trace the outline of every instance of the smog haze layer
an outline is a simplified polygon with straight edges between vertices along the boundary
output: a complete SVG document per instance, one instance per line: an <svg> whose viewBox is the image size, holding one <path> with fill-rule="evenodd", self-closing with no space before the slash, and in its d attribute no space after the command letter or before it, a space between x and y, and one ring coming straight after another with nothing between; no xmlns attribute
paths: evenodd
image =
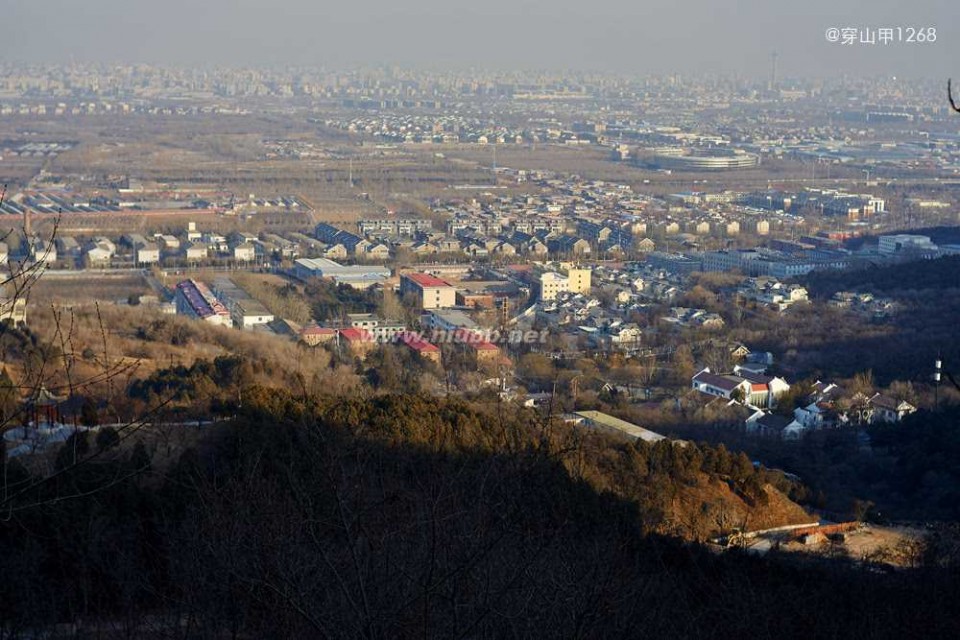
<svg viewBox="0 0 960 640"><path fill-rule="evenodd" d="M686 2L603 0L587 3L564 0L490 0L484 3L452 3L448 0L410 0L401 5L387 0L358 0L348 3L320 3L310 0L170 0L163 2L110 0L7 0L0 30L0 56L9 61L134 63L139 62L188 66L302 66L337 68L378 65L447 69L524 70L530 69L603 71L632 74L701 73L757 77L769 74L771 53L777 51L779 76L900 75L931 78L957 75L955 36L960 5L946 0L922 0L906 5L896 0L810 0L805 3L757 0L725 1L690 0ZM857 29L855 42L828 42L829 29ZM870 42L884 29L893 29L893 40ZM917 42L920 33L935 33L935 42Z"/></svg>

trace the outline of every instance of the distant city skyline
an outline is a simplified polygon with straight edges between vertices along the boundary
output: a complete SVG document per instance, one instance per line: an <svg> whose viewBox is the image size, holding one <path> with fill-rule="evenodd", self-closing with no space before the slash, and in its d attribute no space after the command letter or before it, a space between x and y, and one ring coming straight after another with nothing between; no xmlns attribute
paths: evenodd
<svg viewBox="0 0 960 640"><path fill-rule="evenodd" d="M575 3L565 0L495 0L462 8L441 0L409 0L402 8L383 0L360 0L336 8L303 0L169 0L165 3L110 0L66 1L7 0L0 29L0 55L6 61L61 62L151 63L184 66L323 66L329 68L386 65L440 69L526 70L530 69L607 71L626 74L711 73L754 78L770 77L770 53L777 51L777 78L894 75L930 78L960 76L960 64L954 55L960 7L945 0L924 0L906 5L894 0L812 0L802 4L754 0L721 3L692 0L679 6L662 0L634 4L615 0ZM858 28L856 43L828 42L827 29ZM886 44L862 42L876 37L879 28L894 28L894 40ZM934 28L937 42L904 42L915 34Z"/></svg>

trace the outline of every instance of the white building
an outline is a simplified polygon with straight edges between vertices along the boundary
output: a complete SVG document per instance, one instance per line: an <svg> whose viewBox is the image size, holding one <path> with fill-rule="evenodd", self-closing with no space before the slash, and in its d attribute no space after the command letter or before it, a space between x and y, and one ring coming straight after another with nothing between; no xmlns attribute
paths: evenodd
<svg viewBox="0 0 960 640"><path fill-rule="evenodd" d="M569 278L555 272L545 272L540 277L541 294L539 298L543 301L555 301L559 293L565 292L569 291Z"/></svg>
<svg viewBox="0 0 960 640"><path fill-rule="evenodd" d="M920 235L899 234L893 235L880 236L878 247L878 252L882 255L891 255L905 251L911 251L934 252L938 250L937 245L933 243L929 237Z"/></svg>
<svg viewBox="0 0 960 640"><path fill-rule="evenodd" d="M355 288L362 289L377 284L381 284L392 274L388 268L378 266L356 265L342 265L332 260L324 258L302 258L296 260L294 266L294 275L303 281L314 277L331 279L335 282L349 285Z"/></svg>
<svg viewBox="0 0 960 640"><path fill-rule="evenodd" d="M227 278L220 278L214 283L213 292L229 311L233 326L242 329L249 329L272 322L275 318L260 302L252 298L244 291Z"/></svg>
<svg viewBox="0 0 960 640"><path fill-rule="evenodd" d="M239 261L250 262L256 259L256 249L254 245L249 243L244 243L235 246L233 249L233 258Z"/></svg>
<svg viewBox="0 0 960 640"><path fill-rule="evenodd" d="M418 302L422 309L434 309L455 307L456 303L456 288L444 280L426 273L413 273L402 275L400 283L400 295L412 294L418 296Z"/></svg>
<svg viewBox="0 0 960 640"><path fill-rule="evenodd" d="M136 263L141 265L146 264L154 264L159 262L160 258L160 251L158 246L154 243L146 243L144 244L138 244L135 249L135 259Z"/></svg>

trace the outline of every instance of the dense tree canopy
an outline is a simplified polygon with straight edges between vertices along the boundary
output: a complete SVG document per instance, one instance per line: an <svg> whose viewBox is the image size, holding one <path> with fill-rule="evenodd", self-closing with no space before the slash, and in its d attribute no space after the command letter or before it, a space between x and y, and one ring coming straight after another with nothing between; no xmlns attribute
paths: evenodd
<svg viewBox="0 0 960 640"><path fill-rule="evenodd" d="M952 611L959 578L951 569L926 569L894 577L842 566L797 566L777 560L713 554L656 534L672 495L713 478L759 500L758 486L773 477L723 448L619 443L545 423L531 414L477 407L461 400L385 395L370 400L304 401L274 390L251 388L236 420L209 431L194 446L164 460L150 444L112 446L89 464L69 466L81 442L64 444L60 475L34 485L19 473L0 528L0 630L6 635L32 635L64 620L109 637L278 637L630 637L728 637L763 632L770 637L900 637L906 635L952 636L960 629Z"/></svg>

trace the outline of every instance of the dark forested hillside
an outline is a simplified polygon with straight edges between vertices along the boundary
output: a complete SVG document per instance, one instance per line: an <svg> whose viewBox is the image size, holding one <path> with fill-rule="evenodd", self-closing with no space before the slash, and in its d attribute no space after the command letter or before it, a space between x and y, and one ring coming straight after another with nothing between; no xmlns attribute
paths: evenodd
<svg viewBox="0 0 960 640"><path fill-rule="evenodd" d="M23 469L13 463L0 533L0 636L35 637L60 622L81 625L82 636L156 638L638 637L951 637L960 631L953 600L960 582L953 569L925 568L894 576L831 564L805 566L735 554L716 555L690 543L652 533L663 520L661 493L668 484L693 486L706 478L729 483L749 500L763 500L758 488L773 477L754 470L744 458L714 448L628 445L575 437L525 415L477 408L460 401L400 396L310 404L279 393L250 390L238 419L209 430L199 443L171 462L152 460L146 447L116 447L114 442L68 443L57 460L62 473L28 491ZM84 447L103 447L103 456L73 469L70 458Z"/></svg>
<svg viewBox="0 0 960 640"><path fill-rule="evenodd" d="M931 260L923 260L887 266L855 270L838 270L816 271L806 275L803 279L811 294L820 297L829 296L838 291L850 290L869 291L878 294L904 293L931 290L955 290L960 288L960 256L949 256Z"/></svg>
<svg viewBox="0 0 960 640"><path fill-rule="evenodd" d="M832 309L815 309L822 318L808 321L797 340L800 348L807 352L805 360L817 360L822 374L848 377L869 368L881 384L888 384L894 380L909 380L915 383L929 383L934 360L938 355L950 370L960 373L960 342L956 341L957 322L960 317L960 255L862 270L813 272L803 279L813 298L824 300L838 291L866 292L894 301L898 308L892 316L869 321Z"/></svg>

